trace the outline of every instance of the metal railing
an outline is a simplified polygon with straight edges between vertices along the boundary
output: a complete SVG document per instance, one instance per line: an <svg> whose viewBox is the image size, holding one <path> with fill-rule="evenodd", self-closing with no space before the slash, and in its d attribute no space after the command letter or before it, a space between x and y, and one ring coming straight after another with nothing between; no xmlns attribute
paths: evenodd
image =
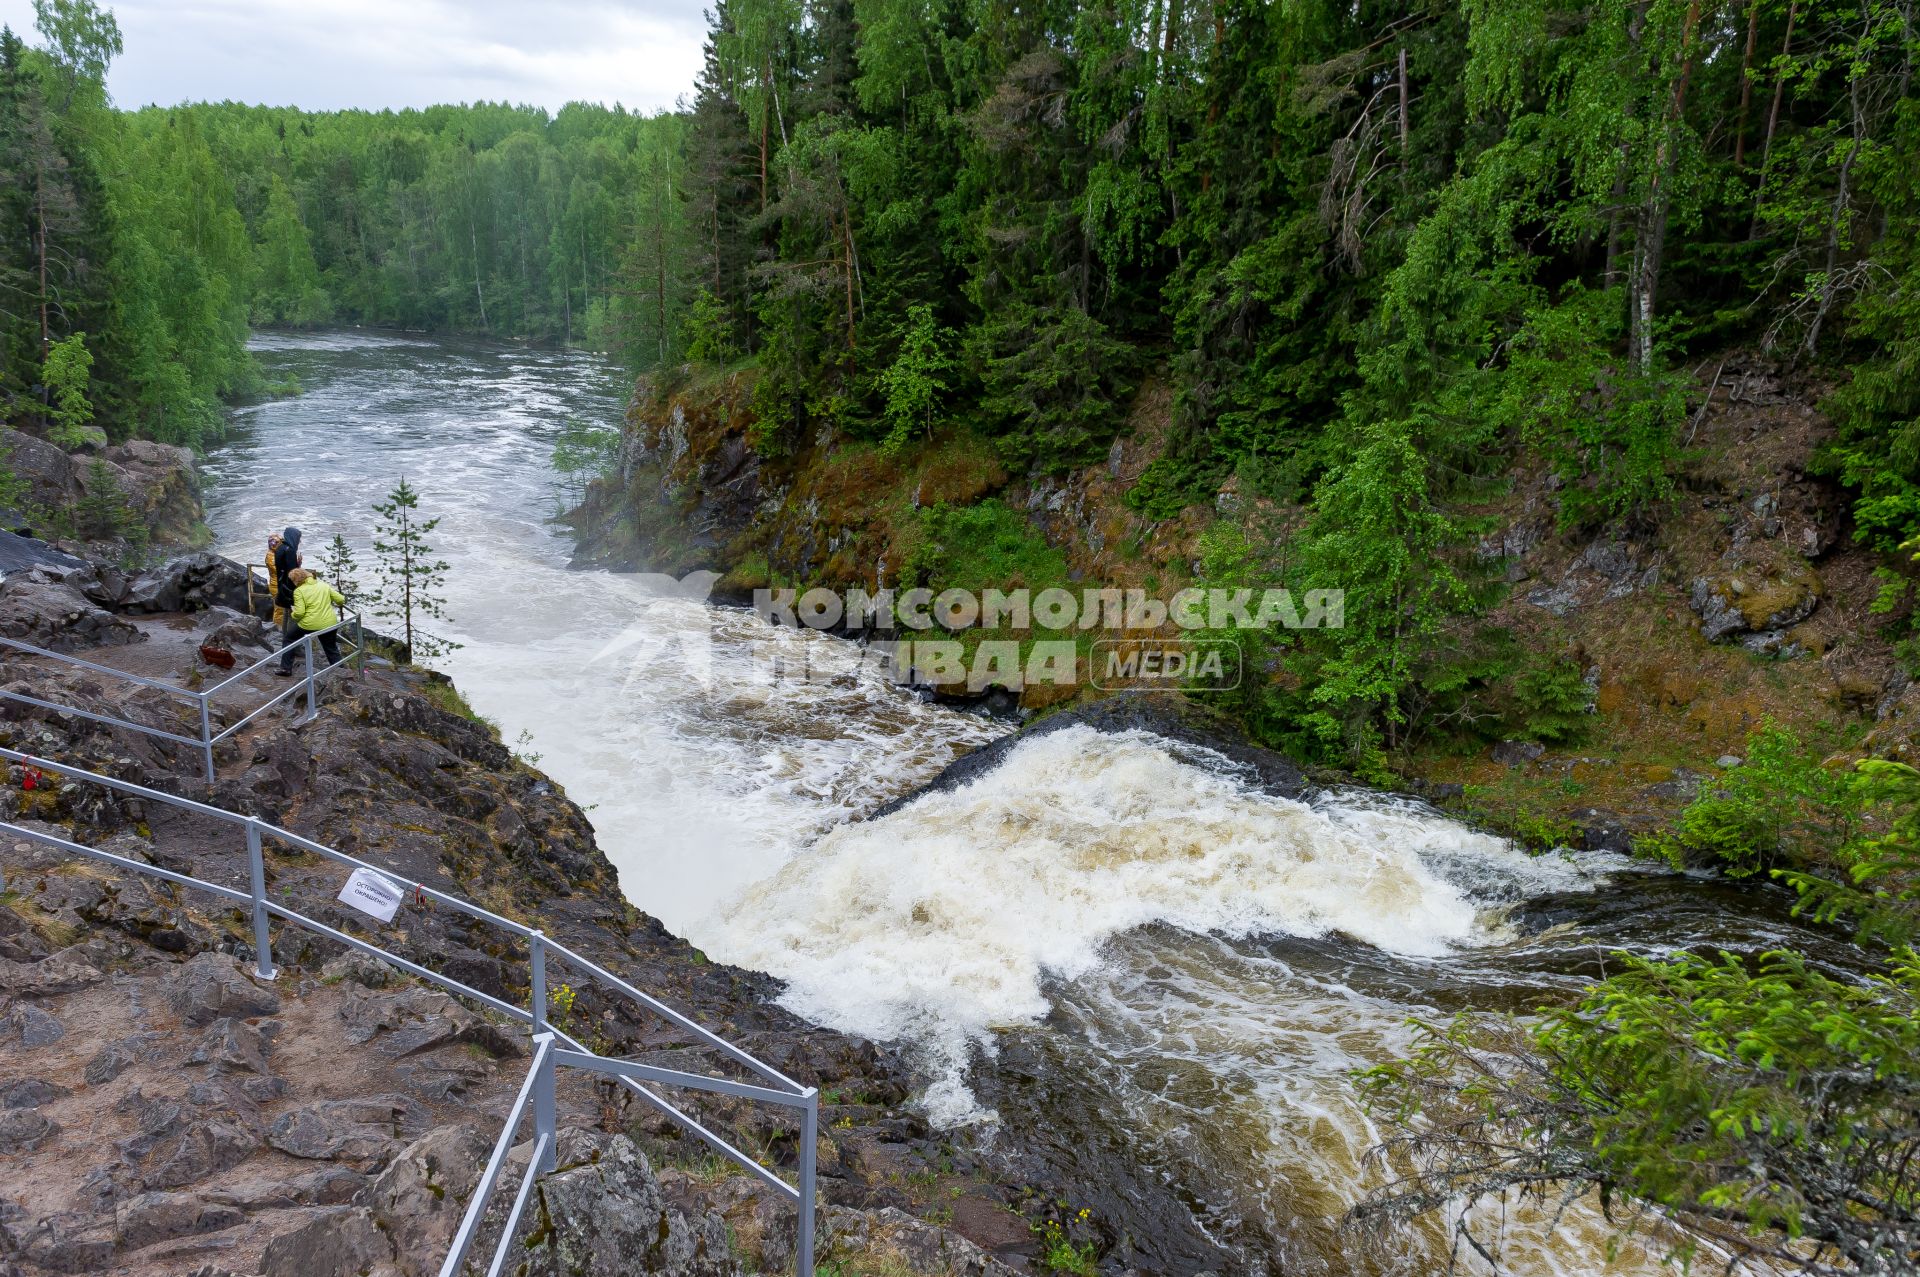
<svg viewBox="0 0 1920 1277"><path fill-rule="evenodd" d="M201 752L206 782L211 783L215 777L214 749L260 716L292 696L304 692L308 721L317 714L317 684L333 672L336 666L319 666L315 656L322 636L352 632L350 661L357 673L364 670L365 646L363 618L358 611L342 608L350 617L324 630L304 632L298 646L304 654L305 672L301 681L286 688L217 734L213 730L212 699L274 662L289 659L286 647L272 653L205 690L190 690L0 636L0 646L123 680L192 703L198 710L199 735L190 737L116 716L106 715L0 688L0 699L70 714L191 747Z"/></svg>
<svg viewBox="0 0 1920 1277"><path fill-rule="evenodd" d="M3 820L0 831L135 872L211 893L250 910L254 936L254 970L267 981L278 976L272 960L270 919L280 918L380 960L528 1026L534 1035L533 1063L440 1271L443 1277L457 1275L477 1235L491 1193L529 1105L534 1115L534 1152L488 1271L490 1276L501 1272L534 1179L554 1167L557 1138L553 1093L555 1067L565 1066L612 1078L732 1162L777 1190L797 1207L796 1270L802 1277L813 1275L818 1090L799 1083L594 962L535 929L264 821L1 746L0 759L187 811L244 829L249 887L245 890L182 874ZM266 840L378 875L402 894L447 907L521 938L528 948L529 1006L523 1009L272 901L268 894ZM562 961L604 988L624 996L767 1081L763 1086L600 1056L547 1018L549 962ZM656 1093L647 1082L718 1093L799 1110L802 1142L794 1186Z"/></svg>

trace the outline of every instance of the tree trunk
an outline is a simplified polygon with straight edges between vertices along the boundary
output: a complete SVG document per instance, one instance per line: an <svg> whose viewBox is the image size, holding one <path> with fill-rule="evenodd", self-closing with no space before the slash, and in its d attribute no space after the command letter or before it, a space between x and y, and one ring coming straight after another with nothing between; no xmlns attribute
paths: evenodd
<svg viewBox="0 0 1920 1277"><path fill-rule="evenodd" d="M490 324L487 315L481 276L481 267L477 242L477 228L471 214L469 218L470 242L473 254L476 293L483 330L490 330Z"/></svg>
<svg viewBox="0 0 1920 1277"><path fill-rule="evenodd" d="M1401 152L1405 153L1408 147L1410 130L1408 70L1406 49L1403 44L1398 52L1399 139Z"/></svg>
<svg viewBox="0 0 1920 1277"><path fill-rule="evenodd" d="M1653 332L1657 313L1657 289L1670 213L1671 197L1668 181L1672 160L1672 133L1683 121L1686 94L1692 67L1692 50L1700 13L1700 0L1691 0L1679 52L1680 69L1656 151L1647 199L1641 210L1635 248L1633 277L1630 283L1629 352L1634 366L1644 373L1652 369L1654 348Z"/></svg>
<svg viewBox="0 0 1920 1277"><path fill-rule="evenodd" d="M1749 0L1749 24L1743 56L1737 130L1733 162L1735 168L1743 167L1752 85L1751 73L1759 26L1759 0Z"/></svg>
<svg viewBox="0 0 1920 1277"><path fill-rule="evenodd" d="M1761 165L1762 187L1767 172L1771 150L1783 101L1786 75L1784 66L1776 74L1776 81L1764 139ZM1780 55L1783 60L1789 57L1798 8L1798 0L1791 0Z"/></svg>
<svg viewBox="0 0 1920 1277"><path fill-rule="evenodd" d="M1851 174L1863 145L1866 128L1865 111L1860 88L1861 74L1850 70L1848 84L1852 131L1851 145L1838 171L1836 190L1830 213L1824 267L1818 304L1802 345L1802 353L1809 358L1813 356L1825 320L1831 310L1836 294L1835 272L1838 266L1838 256L1850 202ZM1871 31L1871 16L1864 20L1859 48L1864 48Z"/></svg>

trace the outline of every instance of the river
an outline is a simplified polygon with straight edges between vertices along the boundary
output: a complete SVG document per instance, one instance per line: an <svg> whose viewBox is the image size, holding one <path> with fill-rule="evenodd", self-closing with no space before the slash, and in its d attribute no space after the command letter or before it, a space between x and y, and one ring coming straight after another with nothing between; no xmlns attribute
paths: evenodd
<svg viewBox="0 0 1920 1277"><path fill-rule="evenodd" d="M772 628L635 575L570 570L549 454L568 417L617 422L627 388L594 357L454 340L346 332L258 335L253 346L272 377L297 376L305 393L237 410L234 438L207 458L208 513L223 553L258 561L268 530L301 526L310 564L337 531L370 571L373 502L405 474L438 524L430 540L450 565L441 633L463 645L439 662L475 706L584 805L631 901L715 957L787 979L789 1005L822 1024L908 1044L932 1079L922 1103L960 1138L991 1140L1013 1130L1085 1188L1080 1206L1136 1243L1142 1266L1174 1273L1428 1275L1455 1250L1444 1223L1394 1233L1355 1233L1340 1218L1380 1173L1362 1164L1378 1133L1355 1101L1350 1074L1407 1047L1410 1019L1441 1019L1462 1008L1524 1010L1593 973L1606 951L1809 944L1773 900L1595 855L1533 858L1409 802L1356 793L1291 803L1252 791L1220 758L1076 727L1025 743L983 780L868 822L857 819L1006 729L979 717L924 703L859 667L839 641ZM1505 1231L1500 1271L1542 1277L1658 1270L1634 1248L1608 1263L1605 1222L1583 1208L1544 1222L1515 1211ZM801 643L811 663L844 662L844 677L799 683L774 676ZM1489 1271L1463 1249L1461 1272Z"/></svg>

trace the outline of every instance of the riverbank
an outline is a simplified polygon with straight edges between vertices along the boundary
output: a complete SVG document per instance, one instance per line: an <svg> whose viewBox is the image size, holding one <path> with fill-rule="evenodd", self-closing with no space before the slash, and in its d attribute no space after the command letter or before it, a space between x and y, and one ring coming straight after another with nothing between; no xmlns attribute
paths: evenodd
<svg viewBox="0 0 1920 1277"><path fill-rule="evenodd" d="M1827 390L1750 353L1734 352L1692 389L1688 452L1674 499L1643 524L1591 531L1565 525L1554 475L1532 462L1506 476L1472 515L1483 524L1476 561L1492 578L1496 601L1460 640L1490 673L1462 673L1477 698L1447 711L1460 720L1385 756L1380 778L1535 845L1619 849L1670 825L1686 805L1747 756L1751 736L1770 723L1835 757L1913 757L1920 693L1894 642L1910 602L1898 594L1884 611L1878 555L1852 540L1848 495L1814 463L1834 429L1817 405ZM1105 461L1060 475L1012 474L962 429L911 442L897 454L826 434L767 456L757 448L753 369L692 369L639 384L629 406L618 465L573 515L582 564L675 573L715 570L732 598L760 587L1134 588L1163 599L1188 586L1227 583L1218 560L1277 555L1308 510L1244 495L1231 478L1214 500L1161 518L1128 504L1126 494L1170 445L1171 401L1163 386L1143 387ZM1082 688L1027 687L1020 695L1028 713L1099 696Z"/></svg>
<svg viewBox="0 0 1920 1277"><path fill-rule="evenodd" d="M275 938L282 976L266 985L243 976L250 933L242 913L13 839L1 847L8 1113L0 1123L11 1187L0 1227L10 1272L251 1272L300 1277L391 1267L408 1274L433 1270L517 1080L522 1035L316 937L286 927ZM948 1145L907 1103L915 1081L896 1055L867 1041L811 1026L777 1006L778 982L711 961L627 902L582 810L550 779L512 755L443 678L375 662L363 677L329 687L316 720L301 727L273 715L221 752L215 785L202 787L191 751L56 712L10 705L0 726L4 744L270 821L546 931L824 1093L820 1183L828 1211L823 1251L857 1271L1004 1272L969 1236L1019 1262L1034 1246L1019 1204L1045 1194ZM660 1273L778 1271L792 1234L788 1213L742 1175L730 1175L665 1119L577 1081L561 1088L575 1170L539 1190L556 1227L528 1257L534 1272L579 1272L593 1234L645 1236L658 1220ZM178 814L12 769L1 800L8 820L197 876L230 877L242 851ZM110 663L137 647L143 671L194 680L199 642L216 630L243 659L264 650L262 628L227 608L120 618L88 600L74 573L39 568L0 581L0 607L57 620L65 636L112 634L114 645L81 652ZM524 998L524 957L456 916L408 907L378 942L500 998ZM714 1064L667 1025L576 981L565 997L570 1024L604 1051L698 1072ZM9 660L6 684L67 705L169 725L167 704L99 676ZM350 931L363 922L334 901L341 873L309 857L274 857L269 889L291 907ZM777 1168L798 1156L795 1132L749 1105L694 1097L689 1111ZM592 1219L577 1196L598 1184Z"/></svg>

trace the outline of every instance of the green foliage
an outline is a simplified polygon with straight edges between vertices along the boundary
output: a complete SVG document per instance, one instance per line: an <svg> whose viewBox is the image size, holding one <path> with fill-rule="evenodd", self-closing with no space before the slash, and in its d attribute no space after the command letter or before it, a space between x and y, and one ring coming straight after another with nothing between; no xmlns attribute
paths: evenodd
<svg viewBox="0 0 1920 1277"><path fill-rule="evenodd" d="M1123 422L1125 398L1134 385L1136 358L1131 349L1095 318L1073 309L1048 310L1016 303L995 312L968 333L969 352L976 362L981 383L980 416L986 428L1001 438L1003 452L1012 460L1056 473L1100 459Z"/></svg>
<svg viewBox="0 0 1920 1277"><path fill-rule="evenodd" d="M1826 765L1820 754L1786 729L1768 723L1749 737L1743 764L1724 773L1682 813L1675 832L1649 840L1646 850L1678 864L1712 863L1734 877L1744 877L1817 859L1849 842L1860 822L1863 796L1851 771Z"/></svg>
<svg viewBox="0 0 1920 1277"><path fill-rule="evenodd" d="M731 321L725 308L711 292L701 288L694 296L685 321L685 339L688 359L724 365L732 362L740 353L736 345Z"/></svg>
<svg viewBox="0 0 1920 1277"><path fill-rule="evenodd" d="M1562 659L1532 664L1513 678L1514 696L1518 706L1521 733L1534 740L1556 745L1577 743L1589 732L1593 719L1593 694L1581 669L1573 661Z"/></svg>
<svg viewBox="0 0 1920 1277"><path fill-rule="evenodd" d="M940 591L951 587L977 591L988 587L1039 590L1068 583L1069 573L1065 557L1047 542L1022 514L993 498L964 508L942 505L920 511L919 534L908 561L901 566L901 582Z"/></svg>
<svg viewBox="0 0 1920 1277"><path fill-rule="evenodd" d="M64 449L71 450L87 442L87 429L93 418L93 405L86 395L94 359L86 347L84 333L75 333L50 345L41 372L48 400L47 422L49 439Z"/></svg>
<svg viewBox="0 0 1920 1277"><path fill-rule="evenodd" d="M445 618L443 591L450 565L436 558L428 540L440 520L420 518L418 495L403 476L384 501L372 505L378 518L373 543L380 579L369 600L377 615L401 623L404 642L414 662L429 659L457 649L461 645L424 630L422 621Z"/></svg>
<svg viewBox="0 0 1920 1277"><path fill-rule="evenodd" d="M576 505L583 501L587 484L609 473L618 454L620 435L618 429L570 416L555 440L551 460L555 473L560 476L564 495Z"/></svg>
<svg viewBox="0 0 1920 1277"><path fill-rule="evenodd" d="M1554 1204L1598 1190L1620 1232L1652 1234L1661 1219L1677 1219L1700 1236L1723 1239L1789 1272L1900 1271L1914 1226L1920 1112L1910 1080L1920 1072L1920 960L1903 951L1880 973L1860 982L1835 980L1789 952L1771 952L1752 960L1685 955L1665 963L1617 954L1618 969L1572 1005L1545 1008L1536 1026L1464 1016L1445 1026L1424 1025L1412 1055L1366 1073L1360 1081L1372 1112L1398 1130L1378 1152L1415 1168L1362 1206L1362 1214L1403 1218L1455 1201L1514 1194ZM1670 1244L1677 1259L1695 1258L1699 1244L1681 1237Z"/></svg>
<svg viewBox="0 0 1920 1277"><path fill-rule="evenodd" d="M941 396L950 388L943 377L952 361L946 350L952 334L936 325L931 306L923 303L910 307L894 361L882 372L880 380L884 396L883 416L889 428L881 447L885 455L894 456L904 449L911 434L916 430L931 438L934 410Z"/></svg>
<svg viewBox="0 0 1920 1277"><path fill-rule="evenodd" d="M120 539L128 543L127 561L131 564L143 563L150 535L147 525L130 506L118 479L106 462L96 458L90 462L81 497L75 505L71 516L76 530L82 537L99 540Z"/></svg>
<svg viewBox="0 0 1920 1277"><path fill-rule="evenodd" d="M1782 870L1779 875L1801 895L1797 909L1823 922L1846 920L1854 925L1862 939L1897 946L1911 946L1920 931L1920 773L1906 764L1870 758L1858 765L1848 797L1859 810L1859 823L1872 832L1843 844L1834 856L1845 880L1803 869Z"/></svg>
<svg viewBox="0 0 1920 1277"><path fill-rule="evenodd" d="M344 596L348 605L356 606L361 593L360 570L357 559L350 545L341 534L335 533L321 554L318 565L321 576Z"/></svg>

